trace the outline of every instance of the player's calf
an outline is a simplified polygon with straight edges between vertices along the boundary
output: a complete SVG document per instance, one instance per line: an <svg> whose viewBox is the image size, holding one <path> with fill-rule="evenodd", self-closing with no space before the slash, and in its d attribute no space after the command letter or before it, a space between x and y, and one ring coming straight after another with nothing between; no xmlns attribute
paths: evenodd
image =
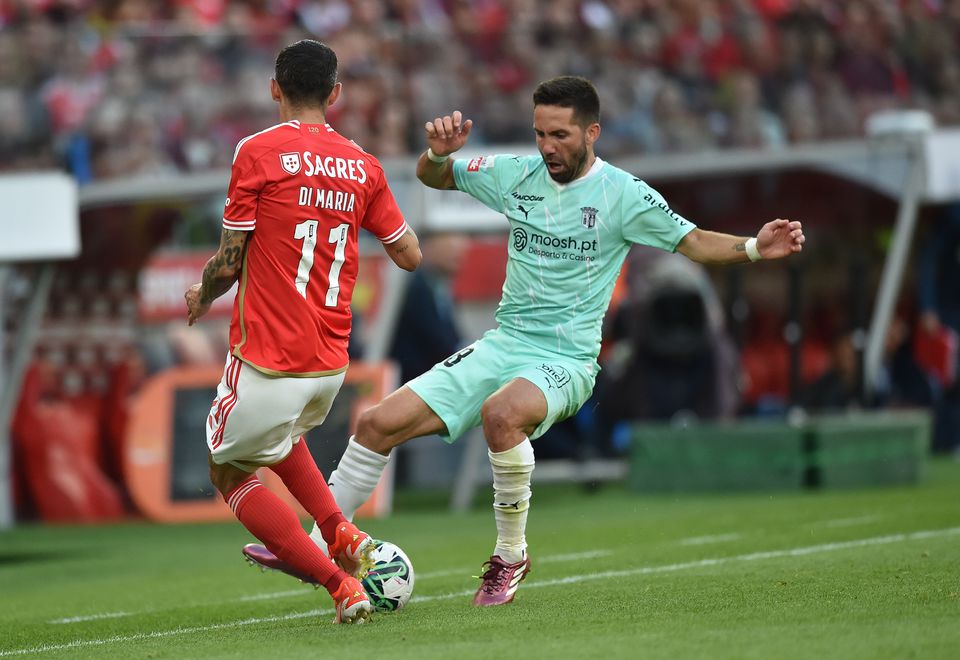
<svg viewBox="0 0 960 660"><path fill-rule="evenodd" d="M371 554L375 546L371 537L351 523L346 521L337 526L335 541L327 547L327 553L345 572L361 579L365 576L372 564ZM295 568L281 559L261 544L246 544L241 552L250 565L259 567L264 570L280 571L305 583L320 586L317 580Z"/></svg>

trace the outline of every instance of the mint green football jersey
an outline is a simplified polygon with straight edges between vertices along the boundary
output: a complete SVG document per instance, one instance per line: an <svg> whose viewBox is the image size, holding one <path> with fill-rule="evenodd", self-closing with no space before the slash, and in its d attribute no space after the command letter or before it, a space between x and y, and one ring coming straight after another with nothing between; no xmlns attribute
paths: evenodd
<svg viewBox="0 0 960 660"><path fill-rule="evenodd" d="M597 158L588 174L565 185L552 180L541 156L496 155L453 161L453 170L456 187L508 218L510 229L506 275L496 319L501 328L547 350L576 359L596 360L600 347L602 321L622 265L631 245L636 243L673 252L682 238L696 226L670 209L660 194L640 179Z"/></svg>

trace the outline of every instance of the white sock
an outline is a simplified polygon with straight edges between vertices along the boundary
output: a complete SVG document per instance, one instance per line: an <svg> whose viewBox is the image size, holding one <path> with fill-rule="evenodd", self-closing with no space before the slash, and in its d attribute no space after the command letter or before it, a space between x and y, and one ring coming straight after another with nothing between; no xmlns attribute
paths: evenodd
<svg viewBox="0 0 960 660"><path fill-rule="evenodd" d="M504 452L488 452L493 472L494 490L494 507L498 536L494 553L508 563L516 563L524 559L526 547L525 528L531 493L530 483L535 461L533 449L529 439L525 439L522 443Z"/></svg>
<svg viewBox="0 0 960 660"><path fill-rule="evenodd" d="M352 435L336 470L329 477L328 484L336 502L346 519L352 521L357 509L365 503L376 487L389 460L389 456L384 456L359 445ZM318 527L315 523L310 535L315 543L325 548L326 544Z"/></svg>

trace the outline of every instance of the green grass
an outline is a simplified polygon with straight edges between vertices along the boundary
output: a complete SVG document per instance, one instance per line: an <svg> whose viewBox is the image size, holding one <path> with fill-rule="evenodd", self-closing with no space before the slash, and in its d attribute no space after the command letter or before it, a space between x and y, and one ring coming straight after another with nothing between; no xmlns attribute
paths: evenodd
<svg viewBox="0 0 960 660"><path fill-rule="evenodd" d="M960 642L960 464L938 461L921 487L841 492L672 497L639 496L611 487L589 496L572 487L537 488L527 529L534 569L510 606L480 610L469 604L480 562L490 553L494 532L492 512L485 506L462 516L402 503L393 518L364 524L374 535L397 542L410 554L419 575L415 601L399 613L378 616L367 627L332 626L329 597L277 573L260 574L243 564L238 549L251 539L238 523L176 526L133 524L99 527L22 527L0 535L0 655L88 658L288 658L384 654L389 658L603 657L818 658L954 658ZM66 618L109 614L117 616L59 624Z"/></svg>

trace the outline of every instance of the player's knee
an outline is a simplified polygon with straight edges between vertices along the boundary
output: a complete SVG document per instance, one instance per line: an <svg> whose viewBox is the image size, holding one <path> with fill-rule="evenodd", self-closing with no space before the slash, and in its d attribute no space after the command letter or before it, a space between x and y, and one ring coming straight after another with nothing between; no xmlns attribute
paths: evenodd
<svg viewBox="0 0 960 660"><path fill-rule="evenodd" d="M481 417L484 430L489 440L492 435L496 436L506 432L514 430L516 425L516 417L509 403L498 397L490 397L484 403L481 408Z"/></svg>
<svg viewBox="0 0 960 660"><path fill-rule="evenodd" d="M209 461L209 475L211 482L214 486L222 495L226 496L242 483L249 475L234 469L227 465L220 465L215 463L211 458Z"/></svg>
<svg viewBox="0 0 960 660"><path fill-rule="evenodd" d="M211 455L208 455L208 472L210 481L217 490L222 493L221 484L221 474L217 464L214 461Z"/></svg>
<svg viewBox="0 0 960 660"><path fill-rule="evenodd" d="M515 446L522 436L531 437L539 422L531 422L529 413L521 406L507 397L495 395L485 401L481 409L481 420L488 446L492 452L505 451Z"/></svg>
<svg viewBox="0 0 960 660"><path fill-rule="evenodd" d="M213 485L222 495L226 496L230 491L228 480L221 470L216 465L211 465L209 472L210 480Z"/></svg>

